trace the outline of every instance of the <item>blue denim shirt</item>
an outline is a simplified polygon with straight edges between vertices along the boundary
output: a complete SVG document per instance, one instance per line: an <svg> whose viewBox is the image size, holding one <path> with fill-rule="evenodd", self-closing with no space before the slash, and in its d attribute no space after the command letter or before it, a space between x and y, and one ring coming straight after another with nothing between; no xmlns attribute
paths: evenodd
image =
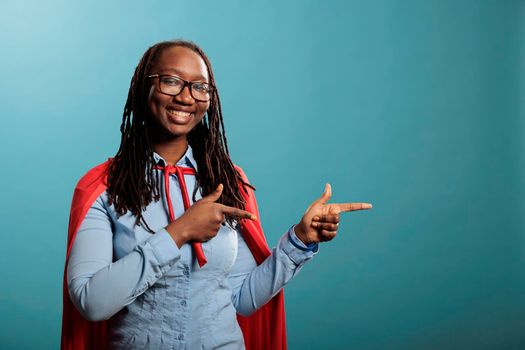
<svg viewBox="0 0 525 350"><path fill-rule="evenodd" d="M135 218L130 212L118 217L113 205L109 206L105 192L93 203L79 229L71 251L67 269L67 279L69 294L75 306L85 318L94 321L109 320L109 347L116 349L244 349L243 337L235 314L249 315L270 300L301 268L318 250L318 245L306 246L294 235L294 226L284 233L268 258L258 267L237 226L231 227L226 224L221 227L216 237L202 244L208 263L200 269L194 255L190 244L185 244L179 249L165 228L169 221L165 196L158 201L150 203L142 214L155 233L151 234L142 227L135 225ZM179 185L176 175L171 175L170 180L170 193L176 218L182 216L184 209ZM190 145L177 165L197 168ZM188 174L185 179L191 201L195 181L194 176ZM164 165L165 161L155 153L157 164ZM199 190L195 199L202 198Z"/></svg>

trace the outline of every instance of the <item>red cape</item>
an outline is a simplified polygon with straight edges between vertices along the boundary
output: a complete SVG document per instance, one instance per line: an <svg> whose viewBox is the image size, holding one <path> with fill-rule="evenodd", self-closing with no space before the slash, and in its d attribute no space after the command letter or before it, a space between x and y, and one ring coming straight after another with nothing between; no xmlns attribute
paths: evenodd
<svg viewBox="0 0 525 350"><path fill-rule="evenodd" d="M237 316L238 321L244 336L245 345L247 350L261 350L265 349L280 350L286 350L286 334L283 290L281 290L274 298L249 317ZM63 309L61 350L72 350L103 349L107 348L107 321L91 322L84 319L73 305L68 293L65 268L63 287ZM107 172L110 159L87 172L80 180L75 189L72 202L69 222L66 261L66 269L71 248L78 230L89 209L98 196L107 189ZM248 194L241 190L246 201L246 210L256 215L258 221L242 220L241 225L243 236L257 264L261 264L271 253L266 241L259 219L259 212L253 190L248 187ZM247 177L241 168L236 166L237 170L245 182L248 183Z"/></svg>

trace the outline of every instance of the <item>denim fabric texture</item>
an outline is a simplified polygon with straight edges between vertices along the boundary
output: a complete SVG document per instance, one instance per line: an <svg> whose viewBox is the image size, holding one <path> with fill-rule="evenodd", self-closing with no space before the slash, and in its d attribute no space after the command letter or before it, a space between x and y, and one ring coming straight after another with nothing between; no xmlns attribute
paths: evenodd
<svg viewBox="0 0 525 350"><path fill-rule="evenodd" d="M108 205L107 196L105 191L93 203L78 231L71 253L67 269L68 290L74 304L84 317L92 321L109 320L110 347L114 349L244 349L243 337L235 314L249 315L267 302L300 271L301 267L317 253L318 245L306 246L296 237L293 226L282 235L272 254L258 267L243 238L238 226L222 225L216 237L202 244L208 262L204 267L199 267L189 244L185 244L179 249L165 228L169 220L165 195L159 201L150 203L143 214L147 223L156 232L152 235L142 227L135 225L135 218L130 212L118 217L113 206ZM170 192L176 219L181 216L184 210L178 179L175 175L170 175ZM177 165L197 168L190 145ZM195 181L194 175L186 175L185 180L191 202ZM160 166L166 162L156 153L154 158ZM202 197L198 190L196 200Z"/></svg>

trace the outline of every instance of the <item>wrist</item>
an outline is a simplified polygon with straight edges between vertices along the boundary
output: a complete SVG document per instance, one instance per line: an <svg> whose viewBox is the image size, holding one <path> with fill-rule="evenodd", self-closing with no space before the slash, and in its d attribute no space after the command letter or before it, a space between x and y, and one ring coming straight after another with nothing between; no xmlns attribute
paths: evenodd
<svg viewBox="0 0 525 350"><path fill-rule="evenodd" d="M313 242L311 242L306 238L307 236L303 227L300 222L299 224L296 224L294 228L293 227L294 232L298 239L299 239L306 245L307 245Z"/></svg>
<svg viewBox="0 0 525 350"><path fill-rule="evenodd" d="M185 244L189 241L188 235L186 230L184 229L182 225L180 225L175 221L166 226L165 228L180 249Z"/></svg>
<svg viewBox="0 0 525 350"><path fill-rule="evenodd" d="M296 234L294 229L295 225L293 225L291 229L288 232L289 241L293 246L302 251L307 252L312 252L316 253L318 249L318 243L313 242L308 244L304 243Z"/></svg>

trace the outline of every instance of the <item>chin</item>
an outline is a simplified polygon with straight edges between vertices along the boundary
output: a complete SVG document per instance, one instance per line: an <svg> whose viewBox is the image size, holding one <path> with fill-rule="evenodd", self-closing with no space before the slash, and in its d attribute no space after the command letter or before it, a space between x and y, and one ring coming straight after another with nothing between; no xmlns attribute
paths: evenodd
<svg viewBox="0 0 525 350"><path fill-rule="evenodd" d="M167 131L171 136L176 137L184 136L190 133L192 129L193 129L195 125L172 125L174 124L170 125Z"/></svg>
<svg viewBox="0 0 525 350"><path fill-rule="evenodd" d="M192 130L187 128L182 128L178 127L180 128L170 128L167 132L167 134L171 137L175 138L178 137L185 136Z"/></svg>

